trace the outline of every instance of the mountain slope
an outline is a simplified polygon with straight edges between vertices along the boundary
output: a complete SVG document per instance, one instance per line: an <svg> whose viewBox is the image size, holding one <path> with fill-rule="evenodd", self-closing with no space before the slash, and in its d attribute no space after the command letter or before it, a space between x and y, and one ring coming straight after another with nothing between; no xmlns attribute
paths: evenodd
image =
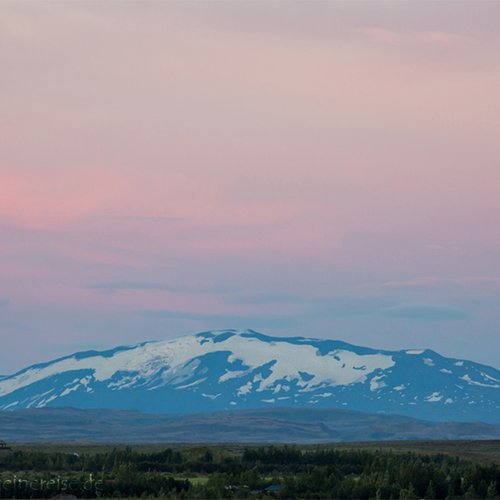
<svg viewBox="0 0 500 500"><path fill-rule="evenodd" d="M434 420L478 420L500 424L500 370L468 361L445 358L430 350L383 351L354 346L340 341L302 338L287 338L271 337L252 331L205 332L159 342L152 342L100 352L92 351L79 353L47 363L33 366L0 380L0 409L5 410L52 406L70 406L84 408L134 409L149 412L188 413L273 406L287 406L307 408L346 408L363 411L393 413Z"/></svg>
<svg viewBox="0 0 500 500"><path fill-rule="evenodd" d="M267 408L196 414L147 414L126 410L85 410L70 408L52 408L32 409L0 413L1 438L9 442L67 442L71 441L88 442L141 443L171 443L260 442L311 443L341 441L416 440L447 439L500 439L500 425L477 423L448 423L432 422L394 415L372 414L340 409L303 409L274 407Z"/></svg>

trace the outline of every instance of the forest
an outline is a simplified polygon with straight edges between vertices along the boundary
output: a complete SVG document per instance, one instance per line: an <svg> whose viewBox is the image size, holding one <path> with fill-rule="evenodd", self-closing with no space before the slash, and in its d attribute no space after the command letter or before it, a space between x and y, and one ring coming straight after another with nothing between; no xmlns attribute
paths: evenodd
<svg viewBox="0 0 500 500"><path fill-rule="evenodd" d="M50 498L62 494L73 495L79 498L289 498L320 499L327 498L350 499L407 499L500 498L500 466L496 463L480 463L447 454L425 454L410 452L399 453L388 450L339 449L324 447L273 446L249 447L231 449L218 446L169 447L159 450L135 449L129 446L104 449L96 452L71 452L67 450L17 449L0 453L0 498Z"/></svg>

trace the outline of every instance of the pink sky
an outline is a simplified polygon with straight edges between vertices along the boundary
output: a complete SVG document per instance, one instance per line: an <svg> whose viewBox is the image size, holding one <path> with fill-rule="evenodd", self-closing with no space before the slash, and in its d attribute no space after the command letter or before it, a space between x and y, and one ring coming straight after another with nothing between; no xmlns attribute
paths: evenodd
<svg viewBox="0 0 500 500"><path fill-rule="evenodd" d="M26 364L88 347L106 347L212 328L254 328L277 334L329 337L384 348L429 347L450 355L470 357L498 367L498 351L491 350L500 332L500 231L500 66L499 3L490 2L119 2L36 2L2 2L0 6L0 337L9 348L0 352L0 374L21 368Z"/></svg>

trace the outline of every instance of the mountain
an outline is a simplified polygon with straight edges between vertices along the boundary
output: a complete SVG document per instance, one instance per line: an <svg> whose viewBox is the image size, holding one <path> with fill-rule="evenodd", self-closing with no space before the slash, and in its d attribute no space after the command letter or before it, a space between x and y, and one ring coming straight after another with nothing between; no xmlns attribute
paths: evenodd
<svg viewBox="0 0 500 500"><path fill-rule="evenodd" d="M100 352L94 351L81 352L46 363L32 366L0 380L0 410L16 410L24 408L57 407L132 409L154 413L196 413L222 410L285 406L299 408L341 408L369 412L381 412L439 421L480 421L500 424L500 371L474 362L447 358L429 350L386 351L355 346L339 341L298 337L286 338L268 336L249 330L241 332L228 330L202 333Z"/></svg>
<svg viewBox="0 0 500 500"><path fill-rule="evenodd" d="M372 414L340 409L324 409L278 408L274 407L246 410L229 410L211 413L193 414L149 414L126 410L86 410L70 408L51 408L31 409L0 413L1 438L10 442L68 442L159 443L219 443L223 442L270 443L308 443L354 441L364 441L484 439L500 439L500 425L480 423L445 423L424 421L396 415Z"/></svg>

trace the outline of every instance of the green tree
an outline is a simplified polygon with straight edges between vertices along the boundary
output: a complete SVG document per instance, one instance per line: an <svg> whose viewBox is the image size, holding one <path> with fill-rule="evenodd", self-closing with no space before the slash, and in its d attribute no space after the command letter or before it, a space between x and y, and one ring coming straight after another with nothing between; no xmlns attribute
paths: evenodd
<svg viewBox="0 0 500 500"><path fill-rule="evenodd" d="M407 489L402 489L400 493L400 500L415 500L419 498L416 494L415 489L412 483L410 483Z"/></svg>
<svg viewBox="0 0 500 500"><path fill-rule="evenodd" d="M429 483L425 493L425 499L430 500L435 500L436 498L436 489L432 480Z"/></svg>
<svg viewBox="0 0 500 500"><path fill-rule="evenodd" d="M467 499L476 500L480 497L479 496L475 488L474 489L474 485L470 485L470 486L465 493L463 497L463 498Z"/></svg>
<svg viewBox="0 0 500 500"><path fill-rule="evenodd" d="M498 499L499 497L497 491L497 483L492 481L489 485L487 490L486 497L488 499Z"/></svg>

